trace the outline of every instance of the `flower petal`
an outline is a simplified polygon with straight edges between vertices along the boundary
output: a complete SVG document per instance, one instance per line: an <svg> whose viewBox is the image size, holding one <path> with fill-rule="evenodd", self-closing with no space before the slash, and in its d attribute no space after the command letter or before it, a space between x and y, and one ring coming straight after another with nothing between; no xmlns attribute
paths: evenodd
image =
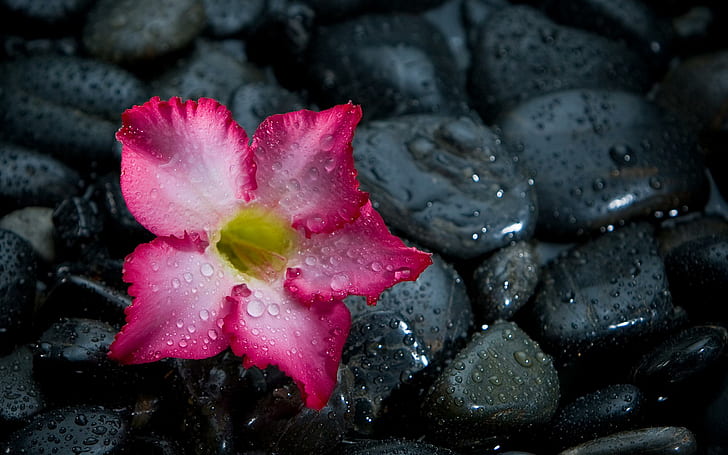
<svg viewBox="0 0 728 455"><path fill-rule="evenodd" d="M197 233L205 238L206 232L236 210L241 199L249 200L255 187L255 167L245 131L233 120L230 112L215 100L202 98L197 102L189 100L183 103L178 97L163 102L157 96L143 105L127 110L122 116L123 125L115 137L123 144L121 167L121 184L124 197L131 212L140 223L156 235L182 237L185 231Z"/></svg>
<svg viewBox="0 0 728 455"><path fill-rule="evenodd" d="M313 233L331 232L358 216L360 207L368 200L367 194L359 191L351 146L355 126L361 118L361 108L350 103L319 112L304 110L268 117L255 132L251 147L258 167L258 180L261 184L256 193L256 198L266 205L279 205L290 216L293 228L303 228L308 236Z"/></svg>
<svg viewBox="0 0 728 455"><path fill-rule="evenodd" d="M183 239L169 238L157 238L149 243L141 245L125 259L123 279L130 283L129 294L135 297L131 306L126 309L126 323L110 347L109 356L123 363L144 363L158 360L163 357L190 358L204 358L212 356L223 350L229 345L221 327L228 310L226 297L236 282L234 274L225 268L216 255L205 253L205 242L187 236Z"/></svg>
<svg viewBox="0 0 728 455"><path fill-rule="evenodd" d="M368 202L362 207L360 217L341 229L329 234L319 234L303 240L295 257L289 259L287 277L285 285L288 290L304 302L339 300L350 294L366 296L368 303L374 304L383 290L401 281L414 281L431 263L430 254L405 246L401 240L390 233L381 217Z"/></svg>
<svg viewBox="0 0 728 455"><path fill-rule="evenodd" d="M244 356L244 366L264 368L269 364L276 365L298 384L306 405L311 408L320 409L325 406L336 384L338 366L350 326L350 313L342 301L309 306L302 305L283 289L282 279L271 284L256 282L248 289L246 285L239 285L228 300L232 304L223 328L235 355Z"/></svg>

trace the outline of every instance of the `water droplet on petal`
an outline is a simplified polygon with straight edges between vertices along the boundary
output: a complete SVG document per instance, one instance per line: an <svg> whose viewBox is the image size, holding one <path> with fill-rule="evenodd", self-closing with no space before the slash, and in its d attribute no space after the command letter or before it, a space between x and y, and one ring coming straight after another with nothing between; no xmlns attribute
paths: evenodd
<svg viewBox="0 0 728 455"><path fill-rule="evenodd" d="M218 336L217 331L213 329L209 329L211 330L208 330L208 337L212 340L216 340Z"/></svg>
<svg viewBox="0 0 728 455"><path fill-rule="evenodd" d="M211 277L214 273L214 269L212 265L208 263L203 263L200 268L200 271L203 276L207 277Z"/></svg>
<svg viewBox="0 0 728 455"><path fill-rule="evenodd" d="M179 288L181 285L181 283L179 279L175 278L171 280L172 287L175 289Z"/></svg>
<svg viewBox="0 0 728 455"><path fill-rule="evenodd" d="M280 308L278 304L272 303L274 304L270 304L267 309L268 313L273 316L277 316L280 312Z"/></svg>
<svg viewBox="0 0 728 455"><path fill-rule="evenodd" d="M319 142L320 148L321 146L322 151L326 152L331 151L335 143L334 136L330 134L325 134L327 135L322 136Z"/></svg>
<svg viewBox="0 0 728 455"><path fill-rule="evenodd" d="M344 290L348 287L350 283L349 278L346 274L340 273L333 276L330 285L331 289L335 291L340 291Z"/></svg>
<svg viewBox="0 0 728 455"><path fill-rule="evenodd" d="M247 305L246 310L249 315L253 317L259 317L263 315L266 309L266 305L261 301L255 299L248 302Z"/></svg>
<svg viewBox="0 0 728 455"><path fill-rule="evenodd" d="M152 262L151 265L151 269L154 271L158 271L160 267L158 263L154 262Z"/></svg>
<svg viewBox="0 0 728 455"><path fill-rule="evenodd" d="M184 321L182 319L178 319L176 322L176 326L179 328L182 328L184 325Z"/></svg>
<svg viewBox="0 0 728 455"><path fill-rule="evenodd" d="M383 267L381 263L377 262L372 262L370 266L373 271L378 272L382 271L383 269Z"/></svg>
<svg viewBox="0 0 728 455"><path fill-rule="evenodd" d="M183 275L183 279L187 282L189 283L192 282L193 278L193 276L191 273L187 272L186 271Z"/></svg>
<svg viewBox="0 0 728 455"><path fill-rule="evenodd" d="M187 341L185 340L180 340L178 344L179 346L179 347L183 348L187 347Z"/></svg>
<svg viewBox="0 0 728 455"><path fill-rule="evenodd" d="M208 320L210 315L208 310L202 310L199 312L199 316L201 320L206 321Z"/></svg>

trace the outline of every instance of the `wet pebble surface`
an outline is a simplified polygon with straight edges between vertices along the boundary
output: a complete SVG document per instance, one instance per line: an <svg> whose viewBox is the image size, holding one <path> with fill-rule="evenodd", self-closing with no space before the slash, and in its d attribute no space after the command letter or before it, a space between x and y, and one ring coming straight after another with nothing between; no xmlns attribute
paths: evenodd
<svg viewBox="0 0 728 455"><path fill-rule="evenodd" d="M607 454L617 453L718 455L728 452L728 305L724 303L728 280L728 116L728 10L718 0L518 0L163 0L0 0L0 453L217 455L298 454L410 455ZM353 321L332 399L320 412L305 408L297 385L274 366L248 369L229 350L204 360L167 359L146 365L120 366L106 356L131 300L121 276L125 255L153 237L129 213L119 187L120 146L114 139L122 111L153 96L213 97L229 107L250 138L265 116L305 108L316 110L351 101L362 106L364 118L354 134L354 156L360 182L394 234L433 253L433 264L416 280L385 290L374 308L359 298L346 299Z"/></svg>

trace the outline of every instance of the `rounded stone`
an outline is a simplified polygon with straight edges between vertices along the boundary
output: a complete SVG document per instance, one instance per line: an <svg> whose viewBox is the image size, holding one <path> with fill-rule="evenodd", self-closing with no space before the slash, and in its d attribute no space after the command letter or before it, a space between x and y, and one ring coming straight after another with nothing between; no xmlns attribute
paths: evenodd
<svg viewBox="0 0 728 455"><path fill-rule="evenodd" d="M99 0L88 14L83 32L83 42L89 53L100 59L117 63L131 63L153 59L185 47L203 30L206 24L205 10L201 0L162 0L151 2L140 0Z"/></svg>

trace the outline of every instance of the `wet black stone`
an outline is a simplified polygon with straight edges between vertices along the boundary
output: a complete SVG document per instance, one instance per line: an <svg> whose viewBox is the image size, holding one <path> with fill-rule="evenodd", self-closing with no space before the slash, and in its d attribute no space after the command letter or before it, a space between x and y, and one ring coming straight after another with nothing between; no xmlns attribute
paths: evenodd
<svg viewBox="0 0 728 455"><path fill-rule="evenodd" d="M67 265L61 265L57 269L53 280L38 311L37 317L39 321L51 322L56 320L60 317L81 317L101 320L115 326L121 326L124 321L124 311L131 303L131 298L126 292L126 287L118 284L121 274L121 265L117 270L117 278L110 283L90 270L74 270Z"/></svg>
<svg viewBox="0 0 728 455"><path fill-rule="evenodd" d="M165 99L178 96L184 99L197 99L201 97L213 98L225 103L229 100L233 91L242 84L263 81L263 75L258 68L234 55L221 45L215 42L203 40L198 40L191 55L177 61L174 67L157 78L151 84L156 94ZM237 42L241 50L244 43Z"/></svg>
<svg viewBox="0 0 728 455"><path fill-rule="evenodd" d="M113 154L114 135L119 126L114 123L67 106L55 104L42 97L11 87L7 88L0 86L0 102L4 107L0 113L0 138L46 153L77 169L87 169L99 166L119 166Z"/></svg>
<svg viewBox="0 0 728 455"><path fill-rule="evenodd" d="M122 381L126 376L118 364L107 357L108 347L112 342L118 330L107 323L91 319L75 318L63 318L52 325L40 335L34 349L34 364L37 377L47 394L60 402L70 403L74 400L88 400L92 397L104 396L109 404L117 404L122 397L120 392ZM132 393L136 391L127 390Z"/></svg>
<svg viewBox="0 0 728 455"><path fill-rule="evenodd" d="M703 377L716 369L721 363L721 357L728 343L728 330L720 326L695 326L683 330L669 337L642 356L633 369L633 376L635 383L654 394L675 393L677 388L685 387L685 383L689 381L695 384L700 383L699 378Z"/></svg>
<svg viewBox="0 0 728 455"><path fill-rule="evenodd" d="M45 407L45 401L44 396L33 376L33 357L31 349L26 346L22 346L6 356L0 358L0 429L0 439L4 439L6 431L16 428Z"/></svg>
<svg viewBox="0 0 728 455"><path fill-rule="evenodd" d="M343 444L338 447L338 453L345 455L455 455L455 452L445 448L422 442L406 440L401 440L393 439L391 440L382 440L378 441L372 440L366 440Z"/></svg>
<svg viewBox="0 0 728 455"><path fill-rule="evenodd" d="M715 454L727 453L728 449L728 434L725 430L728 424L728 375L723 371L718 391L709 401L703 410L696 412L700 418L699 429L699 442L706 452L704 453ZM697 408L692 408L694 413Z"/></svg>
<svg viewBox="0 0 728 455"><path fill-rule="evenodd" d="M472 288L474 299L475 311L483 321L491 323L499 319L510 320L517 311L527 303L534 292L539 278L539 259L533 244L522 241L507 246L497 251L483 262L477 266L473 274Z"/></svg>
<svg viewBox="0 0 728 455"><path fill-rule="evenodd" d="M53 209L45 207L37 207L31 206L11 212L0 219L0 228L12 231L27 240L34 250L38 257L47 262L52 262L55 258L55 245L53 235L53 228L52 217Z"/></svg>
<svg viewBox="0 0 728 455"><path fill-rule="evenodd" d="M367 318L371 312L382 310L395 311L404 317L414 334L422 343L427 352L427 357L435 364L441 363L452 357L465 341L473 324L473 313L464 282L456 270L435 253L432 257L433 263L414 281L401 282L383 292L375 307L369 306L363 297L350 297L345 300L353 318Z"/></svg>
<svg viewBox="0 0 728 455"><path fill-rule="evenodd" d="M250 29L263 12L266 2L263 0L203 0L207 21L207 32L217 37L223 37L237 34L244 33Z"/></svg>
<svg viewBox="0 0 728 455"><path fill-rule="evenodd" d="M660 241L671 291L675 302L684 307L693 320L706 321L728 321L728 306L719 298L728 291L728 222L722 217L713 216L700 218L681 223L660 232Z"/></svg>
<svg viewBox="0 0 728 455"><path fill-rule="evenodd" d="M204 28L206 24L205 10L201 0L163 0L152 2L141 0L99 0L88 14L83 33L83 40L85 47L90 54L103 60L119 63L132 63L152 59L182 48L189 44Z"/></svg>
<svg viewBox="0 0 728 455"><path fill-rule="evenodd" d="M615 40L623 42L634 50L638 50L652 65L655 72L664 70L671 56L672 28L667 19L660 17L642 1L636 0L585 0L577 2L571 2L567 0L546 0L541 6L547 14L559 23L588 30Z"/></svg>
<svg viewBox="0 0 728 455"><path fill-rule="evenodd" d="M61 202L55 209L53 213L53 220L56 243L63 254L77 253L93 244L98 242L103 228L103 217L94 201L81 197L72 197Z"/></svg>
<svg viewBox="0 0 728 455"><path fill-rule="evenodd" d="M444 0L423 0L414 2L405 0L302 0L315 10L317 15L328 21L349 18L356 15L364 13L397 12L413 12L422 11L442 3Z"/></svg>
<svg viewBox="0 0 728 455"><path fill-rule="evenodd" d="M276 388L256 405L256 409L245 421L244 431L250 431L250 437L255 447L263 450L267 453L275 453L297 455L324 453L331 453L351 428L352 410L350 391L354 387L351 373L342 368L339 373L339 382L327 404L319 411L304 407L298 387L290 381Z"/></svg>
<svg viewBox="0 0 728 455"><path fill-rule="evenodd" d="M510 5L509 0L463 0L462 3L461 13L467 30L467 37L469 50L474 48L480 33L480 26L488 21L491 16Z"/></svg>
<svg viewBox="0 0 728 455"><path fill-rule="evenodd" d="M572 249L552 262L543 270L542 283L530 311L536 337L550 348L553 353L564 359L572 359L596 352L620 352L656 334L664 333L673 327L678 314L672 304L663 263L658 251L652 228L646 224L631 224Z"/></svg>
<svg viewBox="0 0 728 455"><path fill-rule="evenodd" d="M417 113L462 114L466 112L463 84L464 76L457 71L457 65L445 39L436 27L422 17L397 15L384 16L368 15L320 29L312 46L308 69L310 81L317 103L321 106L344 103L349 100L362 105L365 120Z"/></svg>
<svg viewBox="0 0 728 455"><path fill-rule="evenodd" d="M639 423L644 416L644 397L642 393L636 386L629 384L614 384L580 397L560 408L548 426L545 432L554 450L561 450L588 440L608 435L633 428Z"/></svg>
<svg viewBox="0 0 728 455"><path fill-rule="evenodd" d="M557 410L560 392L557 374L550 357L541 351L539 345L513 323L501 321L489 326L486 330L476 333L468 344L452 361L435 382L429 391L423 405L423 412L427 419L428 436L449 446L476 447L485 442L493 435L503 435L526 429L547 422Z"/></svg>
<svg viewBox="0 0 728 455"><path fill-rule="evenodd" d="M698 130L709 129L722 129L725 133L726 123L726 113L725 108L728 95L728 52L724 51L711 53L692 57L683 61L669 72L659 85L654 101L661 106L672 111Z"/></svg>
<svg viewBox="0 0 728 455"><path fill-rule="evenodd" d="M466 73L470 63L470 58L464 16L462 12L464 0L449 0L423 13L423 17L435 25L444 37L456 62L459 72Z"/></svg>
<svg viewBox="0 0 728 455"><path fill-rule="evenodd" d="M388 406L388 401L397 390L413 381L413 376L430 364L426 348L402 315L392 310L372 310L368 313L362 313L352 321L351 330L343 351L343 364L352 371L354 378L354 385L352 396L354 411L354 430L360 434L372 434L376 432L379 422L388 411L399 415L415 404L392 406Z"/></svg>
<svg viewBox="0 0 728 455"><path fill-rule="evenodd" d="M499 114L530 98L550 92L578 88L618 89L643 93L649 86L649 76L646 64L639 56L624 45L591 33L555 24L535 9L524 6L512 6L501 10L491 16L487 22L483 23L473 50L473 62L470 75L470 89L473 104L486 122L492 121Z"/></svg>
<svg viewBox="0 0 728 455"><path fill-rule="evenodd" d="M299 110L307 107L303 98L299 95L275 84L262 82L241 85L232 94L229 107L235 119L246 131L251 137L260 123L266 118L271 115Z"/></svg>
<svg viewBox="0 0 728 455"><path fill-rule="evenodd" d="M490 129L465 117L458 118L424 115L417 115L382 121L371 122L359 128L354 139L354 154L362 188L369 191L377 209L391 228L404 233L408 237L446 256L469 259L481 256L512 241L529 238L535 228L536 200L529 181L516 166L510 152L500 144L500 140Z"/></svg>
<svg viewBox="0 0 728 455"><path fill-rule="evenodd" d="M0 229L0 354L10 351L13 345L23 338L31 324L36 292L37 259L29 243L15 233L4 229Z"/></svg>
<svg viewBox="0 0 728 455"><path fill-rule="evenodd" d="M12 14L41 23L50 24L67 24L78 18L92 5L94 0L62 0L58 1L34 0L2 0L0 3L0 11L5 10L4 14Z"/></svg>
<svg viewBox="0 0 728 455"><path fill-rule="evenodd" d="M95 406L76 406L51 410L38 415L25 427L12 433L8 440L0 444L0 450L6 454L74 454L103 455L118 452L125 441L129 427L127 421L118 412Z"/></svg>
<svg viewBox="0 0 728 455"><path fill-rule="evenodd" d="M709 189L701 157L696 149L695 138L678 124L640 96L624 92L597 90L571 90L542 96L523 103L499 119L504 142L517 148L520 161L534 180L539 203L537 234L543 238L569 240L639 217L660 218L702 208L707 201Z"/></svg>
<svg viewBox="0 0 728 455"><path fill-rule="evenodd" d="M589 441L563 451L558 455L603 455L617 453L628 453L650 455L666 455L671 454L684 455L691 455L697 453L697 444L694 434L685 427L653 427L622 432Z"/></svg>
<svg viewBox="0 0 728 455"><path fill-rule="evenodd" d="M122 112L136 104L142 104L148 97L148 89L137 77L117 66L96 60L71 56L57 56L47 55L14 60L2 66L0 80L8 87L15 87L56 104L75 108L89 114L98 116L117 122Z"/></svg>
<svg viewBox="0 0 728 455"><path fill-rule="evenodd" d="M99 178L93 185L92 199L100 210L104 217L104 229L102 237L114 257L123 257L132 252L137 245L151 241L155 237L139 223L130 212L122 195L120 184L120 177L117 171Z"/></svg>
<svg viewBox="0 0 728 455"><path fill-rule="evenodd" d="M13 144L0 142L0 208L0 213L6 213L17 208L29 206L36 206L53 207L67 197L76 195L79 190L79 182L80 178L77 172L53 158Z"/></svg>
<svg viewBox="0 0 728 455"><path fill-rule="evenodd" d="M269 0L267 4L263 17L258 20L246 42L246 50L252 61L258 63L262 66L268 65L272 66L278 82L287 88L298 89L305 87L306 78L301 76L306 74L309 48L314 33L316 13L308 6L297 1L279 0Z"/></svg>

